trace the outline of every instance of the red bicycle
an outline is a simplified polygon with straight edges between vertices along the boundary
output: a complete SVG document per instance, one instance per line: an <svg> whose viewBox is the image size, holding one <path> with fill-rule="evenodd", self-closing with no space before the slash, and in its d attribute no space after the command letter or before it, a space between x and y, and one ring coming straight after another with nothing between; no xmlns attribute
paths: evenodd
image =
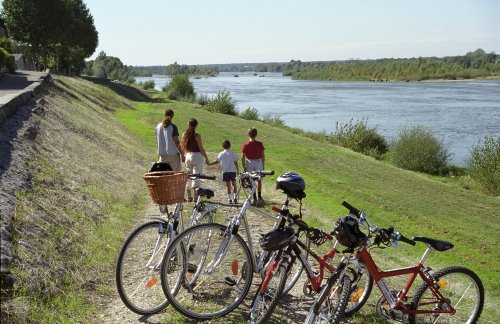
<svg viewBox="0 0 500 324"><path fill-rule="evenodd" d="M344 262L335 267L329 263L337 252L338 243L332 235L321 230L310 227L297 216L290 215L288 211L283 211L278 208L272 207L275 211L281 213L290 225L286 227L276 229L263 236L260 241L262 249L270 251L277 251L276 256L269 268L253 299L248 316L248 323L264 323L268 320L278 303L283 291L287 276L297 259L302 264L308 278L303 287L304 295L313 296L322 290L327 280L326 273L334 274L342 272L349 272L349 276L343 276L342 283L346 288L342 297L342 290L337 290L337 294L332 295L328 302L330 310L339 302L345 303L341 316L345 313L352 314L361 308L366 301L372 288L373 281L361 263L353 258L350 263L348 258L344 258ZM318 246L326 242L330 243L332 247L323 257L319 256L300 240L301 233L305 233L310 242ZM315 271L308 260L309 256L316 260L319 265L319 269ZM352 299L348 299L351 290L356 292ZM294 230L295 226L299 230Z"/></svg>
<svg viewBox="0 0 500 324"><path fill-rule="evenodd" d="M376 304L377 314L389 319L412 323L476 323L480 317L484 304L484 288L480 279L472 270L461 266L451 266L432 273L429 267L424 266L424 262L432 251L442 252L453 248L453 244L445 241L419 236L408 239L392 228L380 228L370 222L365 213L344 202L343 206L349 209L350 214L337 221L335 234L340 243L353 251L356 259L366 265L366 269L375 282L382 293ZM412 245L421 242L427 244L427 248L419 262L415 266L383 271L379 270L372 257L369 249L373 247L386 247L397 243L402 242ZM409 278L402 289L394 289L388 286L385 279L409 274ZM418 277L424 282L411 298L408 293ZM363 234L359 229L359 225L366 226L368 230L368 235Z"/></svg>

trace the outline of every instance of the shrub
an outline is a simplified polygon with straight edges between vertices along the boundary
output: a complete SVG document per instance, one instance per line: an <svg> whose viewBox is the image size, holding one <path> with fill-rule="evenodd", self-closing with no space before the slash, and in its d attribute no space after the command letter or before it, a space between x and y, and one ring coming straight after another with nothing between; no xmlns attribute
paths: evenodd
<svg viewBox="0 0 500 324"><path fill-rule="evenodd" d="M196 97L196 101L199 105L204 106L206 106L210 100L206 94L203 94Z"/></svg>
<svg viewBox="0 0 500 324"><path fill-rule="evenodd" d="M189 79L189 75L185 74L174 74L171 80L162 90L167 93L167 97L171 100L189 99L195 97L195 94L193 85Z"/></svg>
<svg viewBox="0 0 500 324"><path fill-rule="evenodd" d="M8 51L3 48L0 48L0 68L4 66L11 72L14 72L16 68L14 56L9 53L8 52Z"/></svg>
<svg viewBox="0 0 500 324"><path fill-rule="evenodd" d="M141 84L143 88L143 89L147 90L148 89L154 89L155 85L155 81L153 80L149 80L145 81L145 82Z"/></svg>
<svg viewBox="0 0 500 324"><path fill-rule="evenodd" d="M259 121L260 119L258 110L255 108L249 107L239 114L240 117L247 120L254 120Z"/></svg>
<svg viewBox="0 0 500 324"><path fill-rule="evenodd" d="M483 144L478 143L473 146L471 152L471 157L469 163L469 171L471 178L480 184L486 192L495 195L500 195L500 137L496 138L486 136Z"/></svg>
<svg viewBox="0 0 500 324"><path fill-rule="evenodd" d="M219 91L216 96L211 99L206 106L206 109L211 112L215 112L230 115L236 116L237 112L229 91L223 90L225 91Z"/></svg>
<svg viewBox="0 0 500 324"><path fill-rule="evenodd" d="M404 169L432 174L438 174L440 170L446 166L450 155L449 148L445 146L441 140L437 139L433 133L421 126L409 128L404 128L400 130L398 136L391 146L392 150L392 160L395 165Z"/></svg>
<svg viewBox="0 0 500 324"><path fill-rule="evenodd" d="M377 133L375 128L369 128L365 119L358 120L354 124L352 119L346 124L337 123L335 133L330 135L330 141L337 145L351 149L362 154L378 157L387 152L388 148L387 142L384 137Z"/></svg>
<svg viewBox="0 0 500 324"><path fill-rule="evenodd" d="M280 115L274 115L274 116L269 113L265 113L262 118L262 122L268 124L272 126L282 127L286 125L285 124L284 120L282 120Z"/></svg>

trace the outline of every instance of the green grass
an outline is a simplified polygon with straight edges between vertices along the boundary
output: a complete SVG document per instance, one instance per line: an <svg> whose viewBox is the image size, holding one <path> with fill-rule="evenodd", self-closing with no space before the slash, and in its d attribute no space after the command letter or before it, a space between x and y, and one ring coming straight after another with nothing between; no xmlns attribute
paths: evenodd
<svg viewBox="0 0 500 324"><path fill-rule="evenodd" d="M347 200L353 205L366 211L372 221L381 226L392 226L406 236L421 235L451 241L456 248L444 253L433 253L427 263L436 269L448 265L465 265L478 273L486 288L487 303L491 306L500 302L499 252L495 249L499 242L499 232L500 199L474 191L466 190L453 183L445 183L433 177L403 170L371 158L334 145L315 141L279 128L272 127L257 121L248 121L236 117L207 112L188 103L170 102L166 104L139 103L136 110L119 110L117 115L124 124L143 139L152 150L156 147L153 133L154 125L161 120L161 114L167 105L175 111L174 122L182 133L189 118L196 117L199 123L197 131L201 134L206 150L213 153L221 150L220 142L227 137L233 144L232 149L238 152L241 144L247 140L246 131L251 126L256 126L259 132L258 139L266 146L266 168L274 170L276 175L265 180L266 195L270 195L274 187L273 181L281 172L292 171L302 174L307 184L304 206L309 210L304 219L311 224L332 231L335 220L346 213L340 202ZM403 254L413 262L417 262L425 246L421 245L404 250Z"/></svg>

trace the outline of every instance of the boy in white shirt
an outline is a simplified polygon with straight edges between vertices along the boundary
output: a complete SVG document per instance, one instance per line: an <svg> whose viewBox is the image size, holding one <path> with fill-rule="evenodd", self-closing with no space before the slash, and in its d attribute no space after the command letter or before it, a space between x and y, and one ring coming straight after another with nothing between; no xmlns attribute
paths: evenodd
<svg viewBox="0 0 500 324"><path fill-rule="evenodd" d="M213 165L221 163L222 167L222 179L226 184L227 188L228 200L229 204L238 204L238 197L236 183L236 177L239 173L238 158L234 152L230 150L231 144L229 140L224 140L222 144L224 150L217 155L217 160L208 165Z"/></svg>

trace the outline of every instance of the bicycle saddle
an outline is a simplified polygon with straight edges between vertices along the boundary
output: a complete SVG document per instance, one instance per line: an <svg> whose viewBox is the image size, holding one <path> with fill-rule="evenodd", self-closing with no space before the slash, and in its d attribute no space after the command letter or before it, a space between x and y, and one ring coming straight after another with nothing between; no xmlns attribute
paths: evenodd
<svg viewBox="0 0 500 324"><path fill-rule="evenodd" d="M416 236L411 239L414 241L420 241L425 243L429 245L433 248L438 251L445 251L450 249L454 247L452 243L445 241L438 240L424 237L420 236Z"/></svg>
<svg viewBox="0 0 500 324"><path fill-rule="evenodd" d="M198 188L197 191L199 196L206 197L208 199L214 197L214 192L212 190L208 189Z"/></svg>

